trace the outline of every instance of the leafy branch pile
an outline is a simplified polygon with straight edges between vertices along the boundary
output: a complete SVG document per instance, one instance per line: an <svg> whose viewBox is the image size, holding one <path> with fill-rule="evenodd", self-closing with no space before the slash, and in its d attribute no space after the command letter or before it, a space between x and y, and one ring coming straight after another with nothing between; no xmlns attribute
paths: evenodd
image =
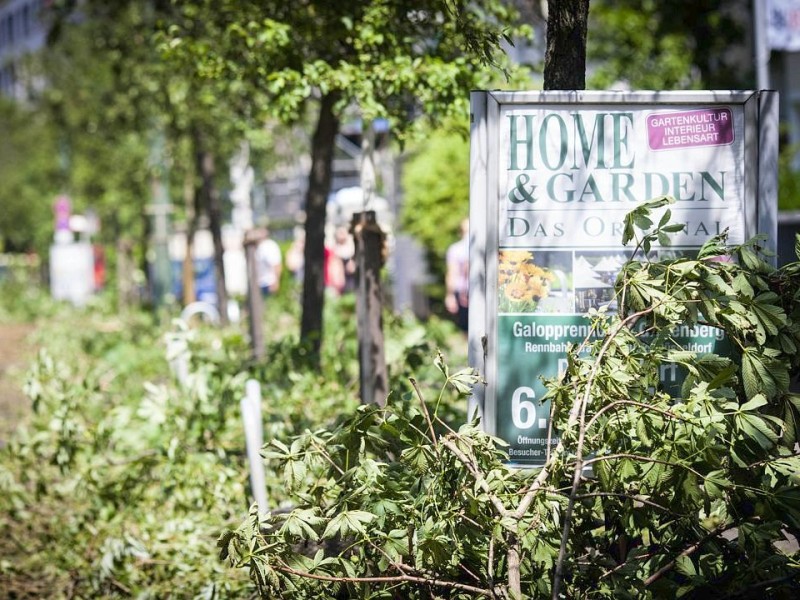
<svg viewBox="0 0 800 600"><path fill-rule="evenodd" d="M651 247L676 231L664 198L643 204L626 218L624 243L635 240L638 260L627 263L617 282L619 313L596 311L590 315L596 333L569 353L566 373L547 385L559 439L541 470L519 471L506 466L501 442L484 434L474 422L452 431L419 389L390 399L386 408L363 407L332 430L308 431L290 443L273 443L264 450L270 468L281 467L293 505L260 518L254 506L240 528L223 533L219 541L222 558L249 571L264 597L297 598L560 598L604 597L613 598L794 598L800 588L800 554L788 544L800 535L800 397L788 388L800 361L800 263L774 269L761 255L756 241L728 247L724 234L709 241L695 256L649 261ZM724 331L733 349L729 356L688 352L675 340L675 328L703 324ZM686 377L677 396L668 394L659 375L663 365L677 365ZM472 372L451 373L439 362L446 384L464 395L478 380ZM653 214L664 211L656 226Z"/></svg>
<svg viewBox="0 0 800 600"><path fill-rule="evenodd" d="M28 423L0 449L0 596L12 598L68 597L83 598L148 597L248 598L255 590L246 573L228 569L216 556L215 541L223 528L235 526L249 505L250 492L239 403L248 377L261 381L265 436L286 441L309 427L318 428L358 405L356 348L351 307L344 301L327 309L344 324L326 337L324 370L308 369L308 349L290 338L271 341L263 364L249 361L250 350L239 332L173 326L166 331L145 314L116 315L94 305L91 314L56 308L57 319L38 324L43 349L27 375L26 391L35 409ZM386 322L394 341L387 349L392 372L403 378L431 352L429 339L442 341L448 330L435 324L427 327L397 319ZM280 474L266 472L270 502L277 506L288 502ZM167 360L181 357L189 362L188 376L181 386L169 372Z"/></svg>
<svg viewBox="0 0 800 600"><path fill-rule="evenodd" d="M176 589L207 596L249 589L247 578L231 577L222 566L208 559L209 541L246 499L242 460L237 453L241 437L236 428L239 380L198 363L186 388L179 389L169 379L157 327L135 317L122 320L71 315L72 340L64 326L48 328L46 346L30 370L25 388L35 410L26 429L21 427L0 454L0 522L1 540L0 586L10 598L61 597L122 597L146 592L153 597L166 597Z"/></svg>

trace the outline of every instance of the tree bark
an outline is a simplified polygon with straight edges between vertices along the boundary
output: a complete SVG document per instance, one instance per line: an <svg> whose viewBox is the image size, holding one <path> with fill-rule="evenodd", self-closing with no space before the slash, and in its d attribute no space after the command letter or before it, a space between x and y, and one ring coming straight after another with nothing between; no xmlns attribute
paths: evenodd
<svg viewBox="0 0 800 600"><path fill-rule="evenodd" d="M585 90L586 56L587 26L590 0L548 0L547 43L544 71L544 90Z"/></svg>
<svg viewBox="0 0 800 600"><path fill-rule="evenodd" d="M327 200L331 189L333 156L336 136L339 128L339 120L334 111L334 106L338 98L336 94L326 94L321 98L319 115L312 141L311 155L312 161L305 207L306 214L305 231L304 272L301 329L301 340L311 345L313 359L318 363L323 327L324 289L324 257L325 231Z"/></svg>
<svg viewBox="0 0 800 600"><path fill-rule="evenodd" d="M508 542L507 560L508 580L508 588L512 598L522 598L521 575L521 558L519 540L514 536L510 536Z"/></svg>
<svg viewBox="0 0 800 600"><path fill-rule="evenodd" d="M221 231L221 200L214 184L215 169L214 156L210 151L203 146L202 141L199 137L195 138L200 142L196 147L197 165L201 178L201 196L209 217L209 226L212 237L214 249L215 283L221 325L229 324L227 309L228 302L223 259L223 250Z"/></svg>
<svg viewBox="0 0 800 600"><path fill-rule="evenodd" d="M184 202L186 214L187 227L185 253L182 268L182 273L183 305L185 306L195 301L196 297L193 249L194 249L194 239L197 226L197 220L198 214L197 205L199 198L194 182L194 178L189 170L184 183Z"/></svg>
<svg viewBox="0 0 800 600"><path fill-rule="evenodd" d="M263 300L258 283L258 274L256 254L258 244L267 237L258 230L252 230L245 233L244 242L248 284L248 307L250 340L252 355L255 360L259 361L263 359L265 354L263 327Z"/></svg>
<svg viewBox="0 0 800 600"><path fill-rule="evenodd" d="M382 318L383 298L380 276L380 272L383 265L383 251L385 235L376 221L375 210L353 214L351 229L355 243L357 290L357 324L359 344L360 382L361 404L375 403L381 407L385 406L388 393L388 376L385 358L385 349Z"/></svg>

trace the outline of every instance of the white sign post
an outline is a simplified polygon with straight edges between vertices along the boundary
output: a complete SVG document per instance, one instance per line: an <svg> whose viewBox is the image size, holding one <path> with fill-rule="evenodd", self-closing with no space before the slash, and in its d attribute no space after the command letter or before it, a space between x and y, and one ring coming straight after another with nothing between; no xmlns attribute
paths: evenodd
<svg viewBox="0 0 800 600"><path fill-rule="evenodd" d="M79 242L63 242L50 245L50 280L51 294L54 299L68 301L77 306L84 306L94 292L94 256L91 244L84 241Z"/></svg>
<svg viewBox="0 0 800 600"><path fill-rule="evenodd" d="M629 256L621 245L623 217L642 202L663 195L673 196L672 221L685 225L669 247L654 248L663 257L692 253L713 235L727 231L731 243L741 243L759 233L768 234L767 247L777 247L777 92L704 92L472 92L470 334L470 362L485 376L486 388L477 390L473 407L482 411L484 428L509 443L509 460L525 465L543 464L547 446L559 440L549 429L549 406L539 402L545 391L542 379L556 376L561 370L568 344L581 342L590 330L586 312L605 305L613 308L615 276ZM686 348L720 349L724 341L713 331L680 331Z"/></svg>
<svg viewBox="0 0 800 600"><path fill-rule="evenodd" d="M261 393L260 384L254 378L246 381L246 395L241 401L241 408L245 433L246 445L250 474L250 481L253 495L258 507L259 514L263 515L268 512L264 466L260 453L263 443L263 426L261 408Z"/></svg>

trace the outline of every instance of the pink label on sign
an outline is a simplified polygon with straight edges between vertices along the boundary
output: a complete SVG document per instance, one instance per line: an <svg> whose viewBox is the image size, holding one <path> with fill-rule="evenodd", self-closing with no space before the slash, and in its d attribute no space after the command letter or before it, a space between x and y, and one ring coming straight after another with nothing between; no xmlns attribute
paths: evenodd
<svg viewBox="0 0 800 600"><path fill-rule="evenodd" d="M56 231L69 231L70 228L69 223L71 212L71 205L69 197L63 195L58 196L54 204L55 222L55 227Z"/></svg>
<svg viewBox="0 0 800 600"><path fill-rule="evenodd" d="M728 107L677 112L661 113L652 114L647 116L648 139L650 148L654 150L665 150L692 147L724 145L732 143L734 138L734 132L732 112Z"/></svg>

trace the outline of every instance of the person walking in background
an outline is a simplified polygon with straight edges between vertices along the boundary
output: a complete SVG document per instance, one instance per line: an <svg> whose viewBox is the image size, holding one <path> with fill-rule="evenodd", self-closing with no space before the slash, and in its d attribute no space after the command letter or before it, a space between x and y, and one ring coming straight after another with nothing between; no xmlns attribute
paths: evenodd
<svg viewBox="0 0 800 600"><path fill-rule="evenodd" d="M340 296L344 290L345 284L345 276L344 263L337 255L333 245L326 242L324 248L324 283L326 291L333 296Z"/></svg>
<svg viewBox="0 0 800 600"><path fill-rule="evenodd" d="M257 247L255 256L257 275L257 282L263 297L274 294L279 290L282 265L282 256L281 251L278 245L269 235L269 231L265 226L263 229L263 238L259 243Z"/></svg>
<svg viewBox="0 0 800 600"><path fill-rule="evenodd" d="M287 251L286 258L286 265L289 271L291 272L296 283L302 285L304 276L304 264L305 230L299 227L295 229L294 238L291 245Z"/></svg>
<svg viewBox="0 0 800 600"><path fill-rule="evenodd" d="M355 291L356 281L355 244L352 236L346 227L342 226L338 226L334 232L333 248L335 255L341 260L343 269L344 283L342 293Z"/></svg>
<svg viewBox="0 0 800 600"><path fill-rule="evenodd" d="M445 282L446 286L445 307L450 313L456 316L456 322L459 328L466 333L468 329L469 277L469 220L465 219L461 222L460 229L461 238L457 241L450 245L446 253L446 271Z"/></svg>

